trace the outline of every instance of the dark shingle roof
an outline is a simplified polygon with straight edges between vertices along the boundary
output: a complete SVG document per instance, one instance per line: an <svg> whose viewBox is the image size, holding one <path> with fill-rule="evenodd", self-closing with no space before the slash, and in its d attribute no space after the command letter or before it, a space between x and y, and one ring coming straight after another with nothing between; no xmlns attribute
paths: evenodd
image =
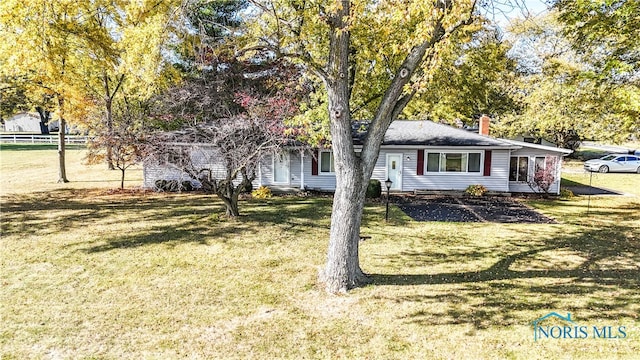
<svg viewBox="0 0 640 360"><path fill-rule="evenodd" d="M383 145L410 145L433 146L467 146L515 148L514 144L502 140L480 135L466 130L457 128L447 125L435 123L427 120L423 121L415 121L397 120L392 122L384 137ZM364 139L366 131L362 131L367 123L357 123L356 127L360 129L359 133L354 133L354 138L355 142L359 142Z"/></svg>

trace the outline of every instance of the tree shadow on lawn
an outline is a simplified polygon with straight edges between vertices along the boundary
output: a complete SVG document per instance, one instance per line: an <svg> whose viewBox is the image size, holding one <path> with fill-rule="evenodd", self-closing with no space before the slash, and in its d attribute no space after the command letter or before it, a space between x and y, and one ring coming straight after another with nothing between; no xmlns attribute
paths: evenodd
<svg viewBox="0 0 640 360"><path fill-rule="evenodd" d="M41 192L6 196L2 198L2 233L6 235L17 235L26 233L47 235L47 234L64 232L74 228L91 226L97 224L119 224L140 221L157 221L188 216L208 216L213 212L218 210L223 211L221 205L203 198L188 198L173 196L159 196L153 193L146 193L129 196L124 196L117 194L109 194L103 191L71 189L63 189L56 192Z"/></svg>
<svg viewBox="0 0 640 360"><path fill-rule="evenodd" d="M169 245L181 242L193 242L205 244L209 241L226 240L243 235L258 235L267 227L274 227L278 232L293 235L308 232L311 228L328 227L331 211L331 199L315 198L276 198L268 203L256 201L241 201L240 207L242 216L234 220L225 218L223 203L214 196L195 193L189 194L164 194L160 193L114 194L100 190L63 189L59 191L4 196L2 200L2 234L6 236L28 234L43 236L94 226L113 226L116 237L109 233L110 239L91 240L80 243L70 243L65 247L75 247L94 244L82 251L97 252L165 243ZM134 230L121 224L150 223L150 227ZM162 225L152 225L155 221Z"/></svg>
<svg viewBox="0 0 640 360"><path fill-rule="evenodd" d="M228 219L224 217L224 210L220 203L220 211L214 213L191 210L181 214L172 214L174 221L171 225L155 227L138 234L106 240L105 244L94 246L83 250L91 253L163 243L169 245L174 246L180 243L193 242L205 245L215 242L242 241L250 238L252 242L267 243L279 240L284 233L286 238L294 238L301 234L308 234L311 229L317 229L322 222L330 218L330 208L323 201L294 199L277 199L267 204L262 204L249 201L240 203L241 215L238 219ZM209 198L209 200L219 204L220 201ZM183 203L182 206L190 206Z"/></svg>
<svg viewBox="0 0 640 360"><path fill-rule="evenodd" d="M207 245L208 239L212 236L223 240L240 232L235 229L225 229L219 232L215 231L212 234L211 228L200 227L188 228L178 228L161 226L152 228L136 234L103 240L104 244L100 245L96 245L86 248L80 250L89 253L95 253L121 249L126 249L161 244L171 247L190 242L198 244ZM79 244L73 244L74 248Z"/></svg>
<svg viewBox="0 0 640 360"><path fill-rule="evenodd" d="M441 312L416 311L404 317L407 321L424 324L471 324L478 329L496 325L510 326L533 320L520 318L532 313L541 316L551 311L572 312L582 321L597 320L638 320L638 301L640 297L640 242L631 235L639 229L631 226L618 226L611 228L590 228L573 234L559 235L527 249L507 255L486 269L475 271L449 272L433 274L370 274L373 285L416 286L416 293L389 299L399 302L413 302L417 304L440 303ZM578 263L571 265L562 262L562 256L557 255L571 256L574 262L579 259ZM494 249L488 248L485 256L490 257ZM557 252L555 259L548 259L553 252ZM449 260L465 262L462 257ZM419 285L435 285L424 288Z"/></svg>

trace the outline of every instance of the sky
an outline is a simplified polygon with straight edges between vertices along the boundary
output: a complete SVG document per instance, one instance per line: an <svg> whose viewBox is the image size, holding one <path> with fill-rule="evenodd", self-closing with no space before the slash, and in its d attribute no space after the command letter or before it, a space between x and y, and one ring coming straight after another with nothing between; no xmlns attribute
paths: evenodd
<svg viewBox="0 0 640 360"><path fill-rule="evenodd" d="M528 10L529 15L535 16L539 15L547 11L547 5L544 0L494 0L494 5L496 5L498 9L494 14L489 14L490 17L494 17L496 22L503 27L508 24L509 20L519 18L524 18ZM514 7L511 3L516 3L524 6L518 7ZM503 3L503 5L499 4Z"/></svg>

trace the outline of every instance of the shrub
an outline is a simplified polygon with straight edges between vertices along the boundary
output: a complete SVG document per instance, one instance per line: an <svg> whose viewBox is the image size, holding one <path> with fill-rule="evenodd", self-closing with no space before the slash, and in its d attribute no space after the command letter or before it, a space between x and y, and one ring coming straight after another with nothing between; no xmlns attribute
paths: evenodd
<svg viewBox="0 0 640 360"><path fill-rule="evenodd" d="M375 179L370 179L368 185L366 192L366 197L369 198L380 198L381 196L382 190L381 183L380 181Z"/></svg>
<svg viewBox="0 0 640 360"><path fill-rule="evenodd" d="M535 191L542 192L547 195L549 194L549 191L552 185L556 182L557 178L558 161L556 157L546 156L543 164L541 165L536 164L535 171L533 175L527 181L527 182L531 189Z"/></svg>
<svg viewBox="0 0 640 360"><path fill-rule="evenodd" d="M574 193L570 190L566 188L562 187L561 186L560 193L560 197L564 199L569 199L575 197Z"/></svg>
<svg viewBox="0 0 640 360"><path fill-rule="evenodd" d="M247 182L244 186L244 187L241 191L242 193L246 193L247 194L252 193L253 189L253 184L252 186L251 182Z"/></svg>
<svg viewBox="0 0 640 360"><path fill-rule="evenodd" d="M478 197L482 196L488 191L486 187L482 185L470 185L466 188L465 193L469 195Z"/></svg>
<svg viewBox="0 0 640 360"><path fill-rule="evenodd" d="M253 198L258 199L267 199L272 197L272 192L270 188L265 186L262 186L257 189L252 191L251 194Z"/></svg>
<svg viewBox="0 0 640 360"><path fill-rule="evenodd" d="M193 191L195 186L189 181L184 181L180 182L177 180L156 180L155 187L157 191L173 192L184 191Z"/></svg>

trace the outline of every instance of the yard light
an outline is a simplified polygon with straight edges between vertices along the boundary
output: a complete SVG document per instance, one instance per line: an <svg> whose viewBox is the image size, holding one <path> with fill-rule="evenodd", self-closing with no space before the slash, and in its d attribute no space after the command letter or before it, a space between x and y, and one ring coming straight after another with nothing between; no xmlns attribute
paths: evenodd
<svg viewBox="0 0 640 360"><path fill-rule="evenodd" d="M388 178L385 182L385 185L387 189L386 206L385 217L385 221L388 221L389 205L389 193L393 182Z"/></svg>

